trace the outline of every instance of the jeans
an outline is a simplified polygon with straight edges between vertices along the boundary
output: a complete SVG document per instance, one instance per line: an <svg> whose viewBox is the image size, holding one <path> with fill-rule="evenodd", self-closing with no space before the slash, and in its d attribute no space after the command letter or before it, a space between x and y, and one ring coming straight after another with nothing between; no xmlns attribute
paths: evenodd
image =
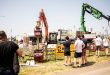
<svg viewBox="0 0 110 75"><path fill-rule="evenodd" d="M15 75L13 70L11 69L1 69L0 67L0 75Z"/></svg>

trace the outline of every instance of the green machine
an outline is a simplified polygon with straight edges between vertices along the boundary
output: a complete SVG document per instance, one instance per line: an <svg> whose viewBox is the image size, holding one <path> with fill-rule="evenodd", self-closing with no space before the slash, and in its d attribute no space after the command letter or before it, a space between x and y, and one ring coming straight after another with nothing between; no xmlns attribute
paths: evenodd
<svg viewBox="0 0 110 75"><path fill-rule="evenodd" d="M106 18L104 19L108 20L108 24L109 24L110 18L110 16L106 16L101 12L95 8L86 3L83 3L82 7L81 18L80 17L82 31L84 33L88 32L86 30L86 28L84 23L85 21L84 20L85 12L89 13L90 14L96 18L97 19L101 20L102 18Z"/></svg>

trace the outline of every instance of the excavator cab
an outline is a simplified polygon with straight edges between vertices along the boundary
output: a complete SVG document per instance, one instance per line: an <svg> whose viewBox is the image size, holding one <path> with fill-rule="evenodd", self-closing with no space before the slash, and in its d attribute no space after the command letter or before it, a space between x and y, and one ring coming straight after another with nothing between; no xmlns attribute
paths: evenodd
<svg viewBox="0 0 110 75"><path fill-rule="evenodd" d="M57 44L57 37L58 33L56 32L50 32L49 35L48 44Z"/></svg>
<svg viewBox="0 0 110 75"><path fill-rule="evenodd" d="M37 21L36 28L35 26L34 33L35 37L42 37L42 31L40 27L41 24L40 21Z"/></svg>

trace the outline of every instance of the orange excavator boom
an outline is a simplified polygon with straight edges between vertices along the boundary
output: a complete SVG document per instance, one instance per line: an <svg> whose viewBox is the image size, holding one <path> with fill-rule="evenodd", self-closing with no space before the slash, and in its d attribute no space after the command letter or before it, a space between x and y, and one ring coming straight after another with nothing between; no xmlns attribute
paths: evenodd
<svg viewBox="0 0 110 75"><path fill-rule="evenodd" d="M44 9L42 9L39 15L39 21L44 23L45 31L45 37L47 41L48 38L48 25L45 14L43 10Z"/></svg>

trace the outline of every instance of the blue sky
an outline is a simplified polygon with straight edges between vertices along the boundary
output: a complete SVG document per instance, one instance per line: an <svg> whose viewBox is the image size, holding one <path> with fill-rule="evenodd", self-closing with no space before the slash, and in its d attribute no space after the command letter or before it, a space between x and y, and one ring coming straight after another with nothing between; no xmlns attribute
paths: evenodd
<svg viewBox="0 0 110 75"><path fill-rule="evenodd" d="M0 30L5 30L8 35L13 35L13 36L24 33L33 33L34 29L35 25L36 27L36 22L38 19L40 10L43 9L44 9L45 14L47 19L49 30L50 31L56 31L60 28L67 29L74 29L78 30L81 27L80 22L81 11L81 7L83 3L87 3L94 7L102 12L106 15L110 15L110 0L0 0ZM100 33L98 32L104 33L106 28L110 29L108 26L108 21L102 18L102 20L98 20L94 18L94 17L87 13L85 15L85 25L87 28L88 31L91 28L93 28L93 32L95 32ZM11 32L12 29L12 33Z"/></svg>

